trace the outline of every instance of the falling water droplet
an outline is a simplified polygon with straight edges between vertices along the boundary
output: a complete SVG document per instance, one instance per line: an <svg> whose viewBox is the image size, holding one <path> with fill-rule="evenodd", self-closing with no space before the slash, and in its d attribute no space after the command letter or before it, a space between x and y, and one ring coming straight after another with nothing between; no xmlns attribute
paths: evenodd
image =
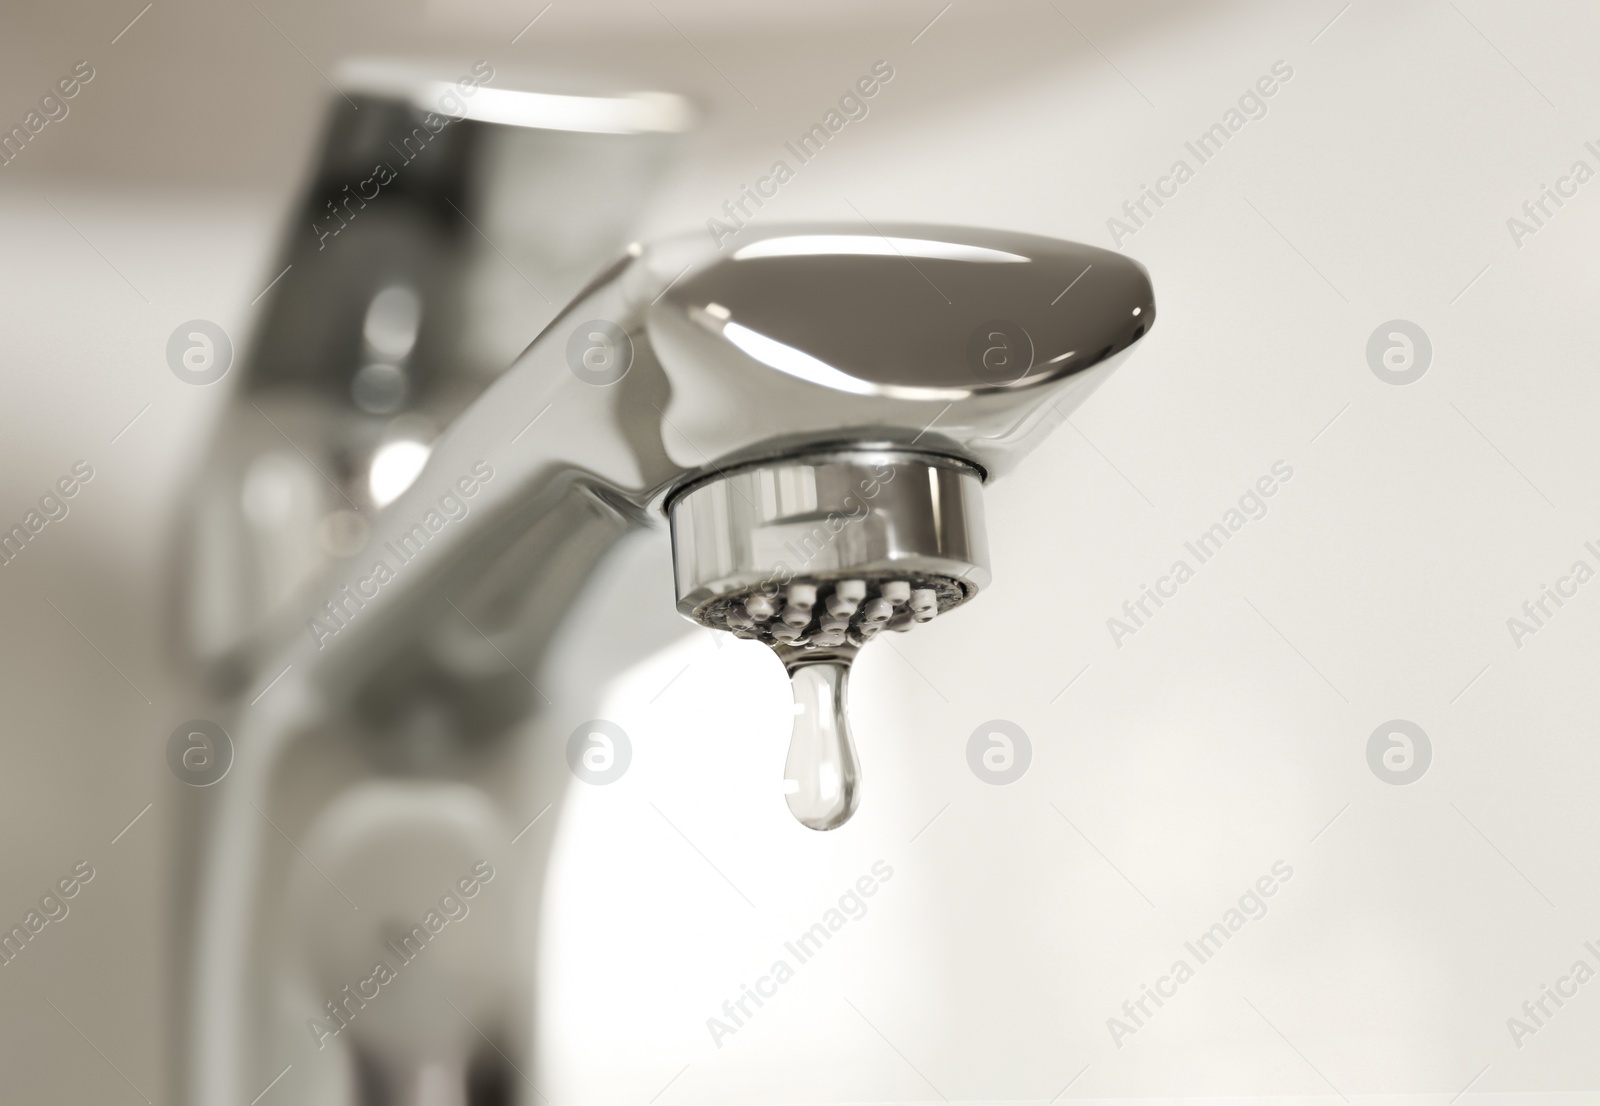
<svg viewBox="0 0 1600 1106"><path fill-rule="evenodd" d="M794 697L794 726L785 769L785 787L789 809L799 822L812 830L827 831L842 825L853 815L858 803L859 765L845 715L849 659L837 658L805 660L788 668Z"/></svg>

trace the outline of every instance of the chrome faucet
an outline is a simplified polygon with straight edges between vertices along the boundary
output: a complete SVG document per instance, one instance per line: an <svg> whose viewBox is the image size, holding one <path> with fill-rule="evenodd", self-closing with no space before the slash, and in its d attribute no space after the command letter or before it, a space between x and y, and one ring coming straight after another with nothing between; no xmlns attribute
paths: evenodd
<svg viewBox="0 0 1600 1106"><path fill-rule="evenodd" d="M218 803L203 880L194 991L192 1076L196 1102L250 1101L294 1053L346 1049L348 1057L319 1093L334 1101L383 1094L385 1102L472 1102L474 1034L438 1031L434 1053L412 1046L450 998L512 1068L504 1087L524 1086L530 978L499 992L473 954L439 970L439 999L382 1036L375 975L339 991L364 964L326 968L328 944L379 949L478 861L498 872L517 785L508 746L542 701L535 676L562 620L608 550L637 528L670 526L678 611L699 624L769 644L792 678L796 727L786 770L790 811L813 830L839 827L857 806L859 769L845 716L850 661L877 636L946 616L990 583L982 488L1011 469L1104 380L1155 321L1151 286L1141 266L1117 253L1018 233L933 226L747 228L720 251L704 233L628 251L580 293L436 438L416 479L370 521L364 544L323 575L287 638L255 666L236 715L237 764ZM312 933L317 955L287 952L290 932ZM362 908L344 915L333 890Z"/></svg>

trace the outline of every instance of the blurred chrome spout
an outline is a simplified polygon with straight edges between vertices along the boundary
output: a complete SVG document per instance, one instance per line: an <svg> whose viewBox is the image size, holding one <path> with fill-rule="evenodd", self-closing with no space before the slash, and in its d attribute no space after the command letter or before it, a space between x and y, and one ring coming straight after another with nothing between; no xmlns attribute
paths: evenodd
<svg viewBox="0 0 1600 1106"><path fill-rule="evenodd" d="M194 498L181 573L182 650L204 667L214 687L230 693L296 625L313 580L365 544L373 517L415 479L440 432L504 370L577 287L628 243L637 214L669 168L679 134L693 123L688 102L670 93L613 91L591 79L539 85L483 61L444 68L368 58L343 63L335 76L350 101L334 99L310 184L296 204L237 386Z"/></svg>

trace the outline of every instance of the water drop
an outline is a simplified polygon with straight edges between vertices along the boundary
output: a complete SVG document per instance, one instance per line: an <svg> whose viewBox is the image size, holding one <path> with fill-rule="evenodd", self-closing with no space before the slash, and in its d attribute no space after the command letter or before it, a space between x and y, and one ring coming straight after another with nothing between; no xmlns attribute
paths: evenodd
<svg viewBox="0 0 1600 1106"><path fill-rule="evenodd" d="M794 697L794 726L785 768L785 788L790 811L802 825L821 832L842 826L852 815L858 804L859 765L845 714L849 659L835 656L824 659L799 659L788 668Z"/></svg>

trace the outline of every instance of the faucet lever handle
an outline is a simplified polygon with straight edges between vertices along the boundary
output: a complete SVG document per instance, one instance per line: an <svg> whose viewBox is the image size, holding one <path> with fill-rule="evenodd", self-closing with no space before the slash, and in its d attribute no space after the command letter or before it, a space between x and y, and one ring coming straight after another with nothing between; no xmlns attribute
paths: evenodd
<svg viewBox="0 0 1600 1106"><path fill-rule="evenodd" d="M1144 267L1118 252L1031 235L969 228L905 225L868 233L856 226L777 229L707 261L670 286L646 312L649 332L675 385L673 423L682 412L686 437L702 428L734 456L759 444L755 434L778 427L800 437L830 426L881 430L885 439L907 445L912 435L993 469L1015 458L1001 441L1039 404L1109 364L1143 336L1154 322L1154 296ZM730 426L711 427L708 413ZM937 422L931 442L922 437Z"/></svg>

